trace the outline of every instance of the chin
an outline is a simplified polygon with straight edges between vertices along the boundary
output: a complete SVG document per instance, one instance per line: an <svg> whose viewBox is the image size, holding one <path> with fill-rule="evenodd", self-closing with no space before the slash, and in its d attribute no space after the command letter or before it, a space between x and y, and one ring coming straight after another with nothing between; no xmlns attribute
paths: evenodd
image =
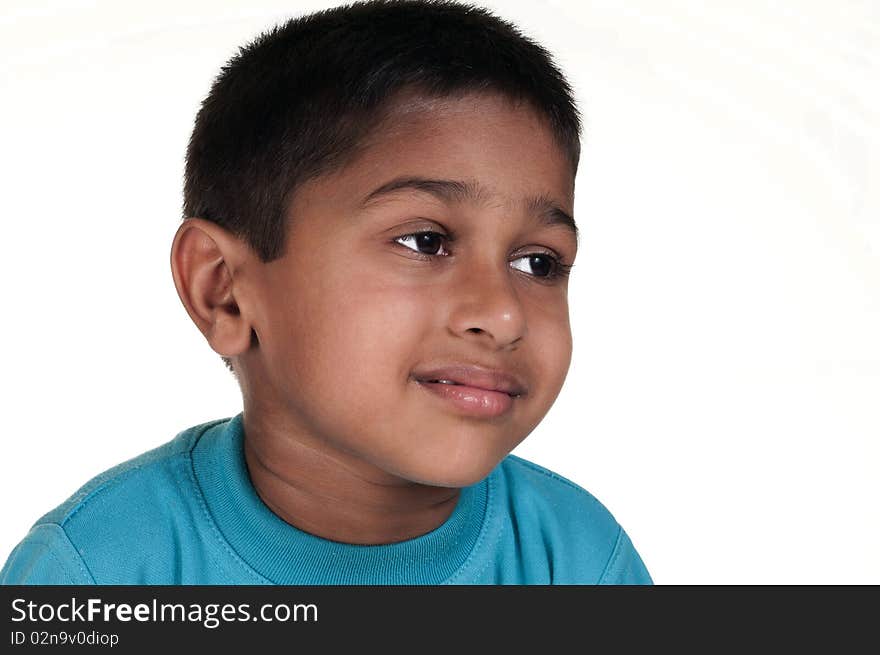
<svg viewBox="0 0 880 655"><path fill-rule="evenodd" d="M456 463L449 462L447 466L439 467L436 462L427 463L417 471L412 471L410 475L404 474L402 477L421 484L438 487L457 488L467 487L478 483L491 473L500 460L496 459L488 461L484 459L475 459L465 462L459 459Z"/></svg>

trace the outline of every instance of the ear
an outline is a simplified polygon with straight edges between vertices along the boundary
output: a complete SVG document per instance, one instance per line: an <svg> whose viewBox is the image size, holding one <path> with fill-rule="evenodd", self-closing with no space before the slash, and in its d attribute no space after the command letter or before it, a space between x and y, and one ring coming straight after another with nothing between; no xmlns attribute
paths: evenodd
<svg viewBox="0 0 880 655"><path fill-rule="evenodd" d="M241 310L247 304L243 284L235 285L239 278L236 274L250 255L247 245L218 224L199 218L186 218L174 236L171 252L171 269L177 292L188 314L216 353L228 357L243 354L251 345L252 327L248 313Z"/></svg>

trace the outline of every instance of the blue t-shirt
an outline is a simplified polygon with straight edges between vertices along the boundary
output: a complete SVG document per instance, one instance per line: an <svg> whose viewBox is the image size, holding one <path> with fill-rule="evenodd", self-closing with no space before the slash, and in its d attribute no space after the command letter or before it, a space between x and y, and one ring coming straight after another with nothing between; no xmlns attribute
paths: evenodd
<svg viewBox="0 0 880 655"><path fill-rule="evenodd" d="M244 458L242 413L232 418L209 422L185 430L168 443L113 468L91 480L64 503L41 518L10 555L0 574L1 584L381 584L386 585L489 584L651 584L651 578L626 533L600 502L580 487L558 475L514 455L508 455L484 480L462 489L455 510L441 526L412 540L382 545L356 545L327 540L298 529L279 518L261 501L250 481Z"/></svg>

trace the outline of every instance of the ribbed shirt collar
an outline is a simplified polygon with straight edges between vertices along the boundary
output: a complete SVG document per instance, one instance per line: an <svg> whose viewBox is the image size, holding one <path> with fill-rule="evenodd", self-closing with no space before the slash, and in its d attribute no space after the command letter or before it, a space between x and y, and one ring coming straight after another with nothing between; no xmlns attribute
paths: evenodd
<svg viewBox="0 0 880 655"><path fill-rule="evenodd" d="M376 584L397 585L442 583L466 562L478 539L486 517L489 498L489 477L461 490L456 507L446 521L435 530L413 539L386 545L357 545L328 540L306 532L287 523L271 511L258 496L250 480L243 453L243 413L232 418L210 425L199 438L192 452L194 472L210 514L223 536L241 559L270 582L295 585L348 584Z"/></svg>

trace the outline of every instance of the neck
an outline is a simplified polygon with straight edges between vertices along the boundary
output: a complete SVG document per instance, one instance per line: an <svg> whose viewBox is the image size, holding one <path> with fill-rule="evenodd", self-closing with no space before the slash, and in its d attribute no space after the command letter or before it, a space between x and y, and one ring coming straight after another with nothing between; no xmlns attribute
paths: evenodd
<svg viewBox="0 0 880 655"><path fill-rule="evenodd" d="M260 499L282 520L308 533L337 542L368 545L388 544L413 539L436 529L446 521L454 510L460 494L460 489L425 485L403 479L349 454L335 449L305 433L281 422L274 422L244 411L244 454L250 479Z"/></svg>

